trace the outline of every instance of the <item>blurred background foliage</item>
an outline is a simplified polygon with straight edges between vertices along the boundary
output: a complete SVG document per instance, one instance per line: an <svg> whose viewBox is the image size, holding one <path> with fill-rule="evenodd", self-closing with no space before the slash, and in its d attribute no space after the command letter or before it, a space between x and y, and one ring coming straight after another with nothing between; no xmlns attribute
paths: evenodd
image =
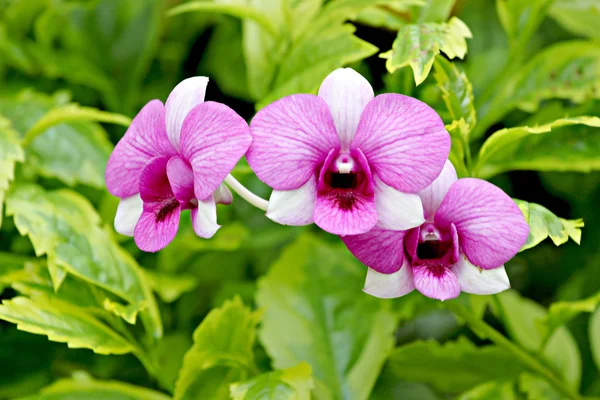
<svg viewBox="0 0 600 400"><path fill-rule="evenodd" d="M225 0L190 2L163 0L0 0L0 294L0 398L53 399L403 399L548 399L600 397L600 183L600 11L598 0ZM150 99L165 99L172 88L186 76L210 76L206 99L226 103L248 120L270 101L297 92L314 93L325 76L341 66L351 66L368 78L377 92L404 93L424 100L439 112L453 138L451 158L461 175L488 178L517 199L532 227L528 249L506 265L514 290L490 297L466 296L442 304L415 293L397 300L378 300L361 292L366 269L350 256L338 239L311 227L295 228L277 226L240 199L218 211L221 230L212 240L197 239L184 216L178 238L158 255L141 253L130 238L118 236L111 227L118 201L105 191L104 170L109 154L136 112ZM241 160L233 174L263 198L270 193Z"/></svg>

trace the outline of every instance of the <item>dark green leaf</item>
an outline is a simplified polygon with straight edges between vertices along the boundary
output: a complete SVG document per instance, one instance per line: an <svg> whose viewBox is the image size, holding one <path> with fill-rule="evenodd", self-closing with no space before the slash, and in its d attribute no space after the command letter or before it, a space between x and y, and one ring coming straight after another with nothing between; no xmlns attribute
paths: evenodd
<svg viewBox="0 0 600 400"><path fill-rule="evenodd" d="M517 378L524 367L510 354L495 346L478 347L463 337L455 342L448 342L442 345L435 341L425 341L415 342L395 349L390 356L389 365L396 377L401 380L419 382L428 384L440 391L447 393L459 393L475 386L491 380L507 380Z"/></svg>

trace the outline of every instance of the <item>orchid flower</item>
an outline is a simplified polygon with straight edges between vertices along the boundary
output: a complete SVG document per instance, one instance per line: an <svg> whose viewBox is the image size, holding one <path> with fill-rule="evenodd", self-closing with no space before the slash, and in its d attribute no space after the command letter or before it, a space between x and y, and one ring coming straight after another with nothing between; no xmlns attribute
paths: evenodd
<svg viewBox="0 0 600 400"><path fill-rule="evenodd" d="M423 202L426 221L419 227L405 231L394 231L376 228L365 234L341 237L349 249L360 261L369 266L364 291L376 297L387 298L400 297L416 289L426 296L441 300L456 298L462 291L475 294L492 294L508 289L510 284L503 264L512 258L521 248L527 240L529 228L521 211L514 201L499 188L483 180L471 178L458 179L453 166L448 160L439 177L426 189L419 193Z"/></svg>
<svg viewBox="0 0 600 400"><path fill-rule="evenodd" d="M433 109L419 100L398 94L384 94L374 97L373 89L366 79L352 69L347 68L334 71L322 83L317 95L299 94L288 96L269 105L257 113L250 124L253 141L247 154L248 162L258 177L273 189L268 205L267 216L278 223L289 225L304 225L312 223L333 234L345 235L366 233L376 226L381 229L404 230L421 225L424 221L421 201L417 193L427 187L440 173L449 154L450 139L441 119Z"/></svg>
<svg viewBox="0 0 600 400"><path fill-rule="evenodd" d="M216 203L230 203L232 199L231 192L221 183L248 149L251 139L247 123L231 109L223 104L204 101L208 77L194 77L183 81L170 93L165 106L160 100L153 100L146 104L134 119L124 136L116 146L109 159L106 171L106 184L110 193L121 199L115 218L115 229L121 234L133 236L138 247L144 251L155 252L165 247L177 234L181 210L190 209L193 228L197 235L204 238L211 238L219 228L216 219Z"/></svg>

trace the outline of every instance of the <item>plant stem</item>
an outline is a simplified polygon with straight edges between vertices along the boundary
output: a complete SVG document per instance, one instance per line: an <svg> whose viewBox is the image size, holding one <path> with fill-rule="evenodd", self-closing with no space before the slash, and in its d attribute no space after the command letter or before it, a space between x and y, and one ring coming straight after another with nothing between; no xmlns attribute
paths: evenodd
<svg viewBox="0 0 600 400"><path fill-rule="evenodd" d="M574 400L581 400L581 396L571 388L549 368L543 362L515 343L510 340L477 316L472 313L462 305L448 302L444 305L455 314L463 319L467 324L478 336L487 338L500 347L509 352L523 363L529 369L533 372L541 376L557 389L561 393L567 397Z"/></svg>
<svg viewBox="0 0 600 400"><path fill-rule="evenodd" d="M268 205L268 201L261 198L253 193L244 186L238 181L230 174L225 178L225 183L242 198L252 205L264 211L267 211Z"/></svg>

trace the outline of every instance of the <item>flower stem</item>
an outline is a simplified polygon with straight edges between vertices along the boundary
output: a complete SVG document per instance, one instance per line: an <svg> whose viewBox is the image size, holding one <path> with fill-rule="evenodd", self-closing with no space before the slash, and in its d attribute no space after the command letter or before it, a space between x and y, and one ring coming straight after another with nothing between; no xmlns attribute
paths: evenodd
<svg viewBox="0 0 600 400"><path fill-rule="evenodd" d="M242 198L252 205L264 211L267 211L268 205L268 201L256 195L249 190L238 181L230 174L225 178L225 183Z"/></svg>
<svg viewBox="0 0 600 400"><path fill-rule="evenodd" d="M570 387L548 367L544 363L517 344L513 342L477 316L468 310L465 306L447 301L444 305L455 314L463 319L467 324L478 336L489 339L498 346L506 350L518 359L531 371L539 375L545 379L561 393L572 400L580 400L583 398Z"/></svg>

